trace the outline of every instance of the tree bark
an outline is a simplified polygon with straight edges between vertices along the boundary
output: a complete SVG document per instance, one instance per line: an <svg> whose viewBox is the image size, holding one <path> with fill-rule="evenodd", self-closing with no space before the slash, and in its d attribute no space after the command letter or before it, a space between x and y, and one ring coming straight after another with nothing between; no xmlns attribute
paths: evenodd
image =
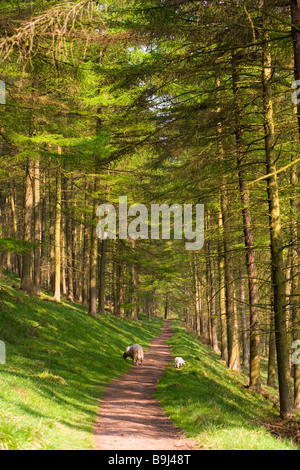
<svg viewBox="0 0 300 470"><path fill-rule="evenodd" d="M223 224L221 211L219 211L218 223L220 236L219 243L219 260L218 264L219 272L219 292L220 314L221 338L221 359L227 363L228 361L227 333L226 307L226 299L225 276L225 268L224 251L224 247L222 242L223 236Z"/></svg>
<svg viewBox="0 0 300 470"><path fill-rule="evenodd" d="M18 238L18 227L16 209L15 195L16 191L15 183L14 182L10 189L10 201L12 217L13 233L14 238ZM20 257L17 253L16 256L16 261L17 265L16 267L16 271L19 277L21 277L21 264Z"/></svg>
<svg viewBox="0 0 300 470"><path fill-rule="evenodd" d="M275 333L274 316L272 311L271 310L270 319L269 344L268 359L268 370L267 385L272 387L275 388L276 372L276 344Z"/></svg>
<svg viewBox="0 0 300 470"><path fill-rule="evenodd" d="M42 177L43 183L42 187L42 191L41 214L42 212L41 219L41 286L45 287L46 269L47 265L46 258L48 247L46 247L46 230L47 222L46 224L47 213L47 209L46 186L46 174L43 168Z"/></svg>
<svg viewBox="0 0 300 470"><path fill-rule="evenodd" d="M168 311L169 305L168 292L166 292L165 299L165 304L164 315L165 321L168 317Z"/></svg>
<svg viewBox="0 0 300 470"><path fill-rule="evenodd" d="M51 188L48 192L48 223L49 239L48 262L47 270L48 282L48 290L54 290L54 270L55 248L55 209L55 205L54 200ZM48 169L48 184L51 185L52 183L52 175L51 166Z"/></svg>
<svg viewBox="0 0 300 470"><path fill-rule="evenodd" d="M297 84L298 89L300 86L300 81L299 83L300 77L300 0L291 0L290 4L291 8L292 35L293 42L294 60L294 77ZM297 112L298 128L300 135L300 99L298 98L297 108Z"/></svg>
<svg viewBox="0 0 300 470"><path fill-rule="evenodd" d="M269 207L269 221L272 277L274 304L275 328L280 403L280 414L283 419L289 419L294 418L291 386L290 381L290 374L285 312L286 303L285 294L285 278L283 257L282 230L281 226L279 196L276 168L275 134L271 82L272 84L272 64L270 48L270 43L268 31L268 13L263 7L264 44L262 54L262 73L263 95L264 123L266 168L268 176L267 181L267 187ZM262 2L264 7L269 2Z"/></svg>
<svg viewBox="0 0 300 470"><path fill-rule="evenodd" d="M201 307L200 286L198 268L198 252L193 253L193 270L194 284L195 306L195 331L198 336L200 333L200 327Z"/></svg>
<svg viewBox="0 0 300 470"><path fill-rule="evenodd" d="M228 367L239 372L241 369L240 364L239 349L238 332L236 327L237 325L236 317L234 307L234 275L233 262L231 248L231 231L229 215L229 200L228 193L224 185L221 187L221 193L220 198L221 202L222 220L224 229L223 232L224 254L225 264L225 277L226 299L227 330L228 346Z"/></svg>
<svg viewBox="0 0 300 470"><path fill-rule="evenodd" d="M220 352L218 346L217 334L216 323L216 296L215 277L214 260L211 245L211 232L210 234L211 226L211 216L208 211L207 218L207 238L206 242L207 270L207 275L208 295L210 306L209 313L210 311L210 319L209 317L210 325L210 333L211 331L210 339L212 348L216 352Z"/></svg>
<svg viewBox="0 0 300 470"><path fill-rule="evenodd" d="M223 230L224 265L224 271L226 307L227 344L228 352L227 364L229 368L237 371L241 371L240 364L239 351L238 336L238 332L235 327L236 323L234 307L234 288L233 263L231 249L231 232L229 212L229 197L226 185L226 179L224 176L220 190L220 208ZM222 126L220 121L218 124L217 132L219 140L218 147L219 156L221 161L224 160L224 150L220 140L220 137L222 133ZM220 85L220 80L218 76L216 79L217 91ZM220 105L219 107L218 105L217 112L221 111ZM219 94L217 94L217 102L219 102Z"/></svg>
<svg viewBox="0 0 300 470"><path fill-rule="evenodd" d="M37 160L34 165L34 241L38 244L35 248L34 253L34 291L36 295L40 295L41 291L41 218L40 195L40 170L39 161Z"/></svg>
<svg viewBox="0 0 300 470"><path fill-rule="evenodd" d="M90 287L89 310L90 315L97 316L97 271L98 243L98 239L96 233L96 212L98 205L95 193L93 196L93 222L91 232L90 258ZM94 194L97 190L98 185L95 177L94 186Z"/></svg>
<svg viewBox="0 0 300 470"><path fill-rule="evenodd" d="M292 293L291 300L291 305L293 328L293 340L298 340L299 320L299 310L297 306L299 294L299 275L297 272L299 261L299 257L297 249L298 234L297 219L297 207L299 194L297 194L298 176L297 166L293 165L291 171L291 183L294 188L294 193L291 199L291 240L292 250L291 259L292 271L291 269L292 283L291 289ZM294 58L294 77L297 83L297 88L300 88L300 4L300 0L291 0L291 9L292 31ZM294 386L294 406L298 411L300 408L300 364L293 364ZM300 136L300 100L298 97L297 108L298 131ZM295 158L294 153L291 159Z"/></svg>
<svg viewBox="0 0 300 470"><path fill-rule="evenodd" d="M134 321L138 319L137 310L137 277L136 268L134 264L132 264L131 269L131 305L132 303L131 312L131 317Z"/></svg>
<svg viewBox="0 0 300 470"><path fill-rule="evenodd" d="M66 238L66 215L65 215L62 210L62 214L61 235L61 283L62 293L65 297L67 294L67 275L66 277L67 271L67 259ZM62 194L64 189L62 185ZM63 195L62 198L63 200Z"/></svg>
<svg viewBox="0 0 300 470"><path fill-rule="evenodd" d="M243 355L243 366L248 368L249 366L249 357L248 344L247 323L246 316L245 293L245 287L244 272L242 264L240 266L240 297L241 319L242 333Z"/></svg>
<svg viewBox="0 0 300 470"><path fill-rule="evenodd" d="M55 271L54 288L54 295L53 299L59 303L61 299L61 204L62 200L61 193L61 173L58 167L56 177L56 200L55 223L55 256L54 267Z"/></svg>
<svg viewBox="0 0 300 470"><path fill-rule="evenodd" d="M25 195L24 208L24 233L23 237L26 242L32 242L32 228L33 206L33 189L32 185L33 177L33 165L32 161L28 157L26 165ZM23 290L30 293L32 289L31 280L32 254L31 250L27 250L23 255L22 260L22 271L21 286Z"/></svg>
<svg viewBox="0 0 300 470"><path fill-rule="evenodd" d="M84 280L82 287L82 302L84 306L88 307L89 277L89 255L88 257L89 249L89 236L88 213L88 205L89 207L88 198L88 183L86 179L85 184L85 203L84 226L83 243L82 264L82 268L83 272Z"/></svg>
<svg viewBox="0 0 300 470"><path fill-rule="evenodd" d="M298 340L299 338L299 322L300 324L299 305L300 290L299 281L299 256L297 246L298 248L298 226L297 222L299 202L298 201L298 185L299 181L297 168L295 165L291 167L291 184L293 193L290 200L291 220L290 236L291 256L291 286L290 307L292 319L293 341ZM300 364L293 364L294 388L294 403L295 409L300 410ZM292 155L292 161L296 158L294 152Z"/></svg>
<svg viewBox="0 0 300 470"><path fill-rule="evenodd" d="M260 341L259 336L260 332L259 321L257 271L255 257L254 240L252 228L252 218L250 208L250 197L245 176L245 150L242 142L243 130L241 110L240 81L238 66L238 60L236 56L236 51L233 52L233 69L232 73L233 79L233 90L235 101L235 125L236 147L237 164L243 223L246 261L248 280L250 319L250 378L249 386L257 392L261 391L260 368Z"/></svg>
<svg viewBox="0 0 300 470"><path fill-rule="evenodd" d="M101 253L99 271L99 299L98 310L100 315L103 315L105 312L105 275L106 265L107 243L107 239L101 241Z"/></svg>
<svg viewBox="0 0 300 470"><path fill-rule="evenodd" d="M68 298L72 303L74 300L73 277L73 256L72 249L73 243L72 238L73 240L72 227L72 220L70 216L70 191L68 187L68 182L66 177L64 181L65 202L66 218L65 222L66 236L66 243L67 265L67 278L68 294Z"/></svg>

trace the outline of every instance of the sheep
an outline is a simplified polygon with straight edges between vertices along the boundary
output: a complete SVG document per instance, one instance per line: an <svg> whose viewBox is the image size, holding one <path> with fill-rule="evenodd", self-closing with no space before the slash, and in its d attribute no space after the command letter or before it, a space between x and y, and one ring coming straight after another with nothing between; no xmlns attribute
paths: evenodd
<svg viewBox="0 0 300 470"><path fill-rule="evenodd" d="M184 361L182 357L175 357L174 362L174 367L177 368L178 368L183 365L186 365L186 361Z"/></svg>
<svg viewBox="0 0 300 470"><path fill-rule="evenodd" d="M131 357L133 365L138 365L139 362L142 366L143 364L144 355L143 348L138 344L134 344L132 345L127 347L125 353L124 351L123 358L126 359L127 357Z"/></svg>

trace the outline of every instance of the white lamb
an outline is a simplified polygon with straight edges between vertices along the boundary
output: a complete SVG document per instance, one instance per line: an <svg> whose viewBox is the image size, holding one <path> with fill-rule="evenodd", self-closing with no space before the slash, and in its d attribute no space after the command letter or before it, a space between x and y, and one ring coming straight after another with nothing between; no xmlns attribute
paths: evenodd
<svg viewBox="0 0 300 470"><path fill-rule="evenodd" d="M182 357L175 357L174 362L174 367L177 368L178 368L183 365L186 365L186 361L184 361Z"/></svg>
<svg viewBox="0 0 300 470"><path fill-rule="evenodd" d="M143 364L144 354L142 346L141 346L138 344L134 344L132 345L127 347L125 353L124 351L123 358L126 359L127 357L131 357L133 365L138 365L139 362L142 366Z"/></svg>

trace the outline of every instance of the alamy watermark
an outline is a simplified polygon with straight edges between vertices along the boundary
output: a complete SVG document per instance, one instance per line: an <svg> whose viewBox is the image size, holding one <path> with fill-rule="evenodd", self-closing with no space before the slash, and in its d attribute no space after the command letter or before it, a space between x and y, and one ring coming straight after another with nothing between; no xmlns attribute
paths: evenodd
<svg viewBox="0 0 300 470"><path fill-rule="evenodd" d="M5 105L6 103L6 85L4 81L0 80L0 104Z"/></svg>
<svg viewBox="0 0 300 470"><path fill-rule="evenodd" d="M160 239L160 226L161 228L161 239L167 240L171 239L171 214L173 214L173 235L174 239L185 239L190 241L185 243L186 250L198 250L202 248L204 243L204 204L198 204L194 205L188 204L181 205L176 202L170 206L167 204L151 204L150 215L145 204L134 204L128 207L126 196L119 196L118 224L118 235L120 239L151 239L155 240ZM97 237L101 239L115 239L117 236L117 212L113 204L105 203L98 206L96 213L96 217L103 217L97 225L96 229ZM128 218L135 218L128 223Z"/></svg>
<svg viewBox="0 0 300 470"><path fill-rule="evenodd" d="M6 347L4 341L1 341L0 339L0 364L6 364Z"/></svg>
<svg viewBox="0 0 300 470"><path fill-rule="evenodd" d="M295 364L300 364L300 357L297 356L300 356L300 348L297 347L300 346L300 340L294 340L292 344L292 348L296 350L292 353L292 363Z"/></svg>

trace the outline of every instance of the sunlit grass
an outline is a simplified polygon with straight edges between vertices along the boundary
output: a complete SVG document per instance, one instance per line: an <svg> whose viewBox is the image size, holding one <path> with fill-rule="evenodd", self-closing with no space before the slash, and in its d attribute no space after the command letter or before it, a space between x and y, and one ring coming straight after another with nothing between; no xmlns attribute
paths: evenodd
<svg viewBox="0 0 300 470"><path fill-rule="evenodd" d="M93 449L93 426L99 410L99 399L110 382L130 368L132 361L125 361L122 356L126 346L138 341L146 350L152 338L158 335L162 324L160 319L132 321L107 315L97 319L89 315L84 307L64 301L58 304L44 293L42 300L18 290L18 279L7 273L1 280L0 299L0 339L6 343L6 365L0 365L0 449Z"/></svg>
<svg viewBox="0 0 300 470"><path fill-rule="evenodd" d="M123 361L122 354L126 346L136 341L147 348L152 338L158 335L162 324L160 319L137 321L131 321L106 315L100 319L92 318L82 306L67 302L55 303L44 292L42 300L18 290L18 280L7 273L1 281L0 298L0 339L6 342L6 365L0 365L0 449L92 449L94 444L92 435L93 427L99 408L99 399L111 381L129 369L132 361ZM173 354L181 356L187 361L187 365L179 370L170 365L158 385L157 396L175 423L183 429L203 447L209 449L300 449L288 439L279 439L265 428L257 423L274 419L278 414L278 409L273 408L273 403L245 388L248 381L246 376L232 372L219 360L219 356L188 334L180 324L173 321L175 334L170 341ZM270 388L272 394L277 393Z"/></svg>
<svg viewBox="0 0 300 470"><path fill-rule="evenodd" d="M264 426L257 424L267 420L274 420L278 415L278 409L273 408L273 403L245 387L248 383L247 377L230 370L220 361L220 357L209 348L199 342L185 331L185 330L178 322L174 321L173 326L175 334L169 341L174 356L181 356L187 361L187 365L177 370L170 364L165 375L159 382L156 395L162 404L167 414L172 418L176 425L180 427L201 446L208 449L247 449L251 450L260 449L300 449L296 444L287 439L280 439L268 431Z"/></svg>

